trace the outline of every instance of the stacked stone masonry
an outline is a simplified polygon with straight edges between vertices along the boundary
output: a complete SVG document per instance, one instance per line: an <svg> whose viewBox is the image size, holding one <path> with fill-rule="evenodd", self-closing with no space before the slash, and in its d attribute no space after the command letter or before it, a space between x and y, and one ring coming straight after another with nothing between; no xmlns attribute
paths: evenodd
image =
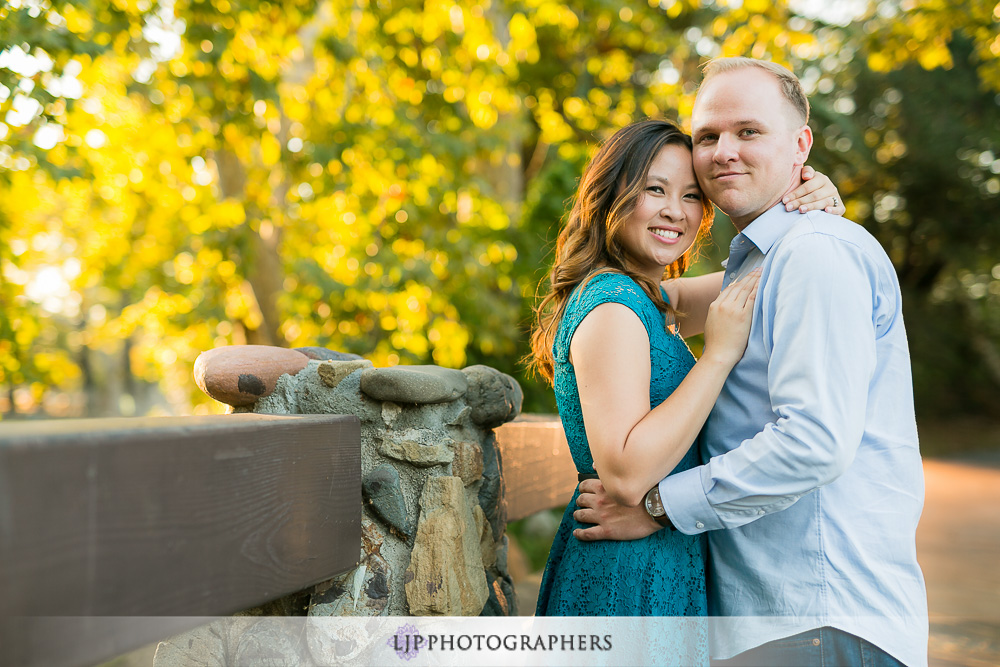
<svg viewBox="0 0 1000 667"><path fill-rule="evenodd" d="M450 616L515 615L516 602L507 564L506 512L501 463L493 429L519 415L523 392L513 378L487 366L473 366L460 370L431 366L400 366L376 369L367 359L319 348L286 349L260 346L234 346L205 352L195 364L195 380L205 393L231 406L231 411L273 414L353 414L361 419L363 518L362 548L357 569L248 614L269 613L318 616L446 615ZM155 665L162 667L231 654L221 634L204 628L159 644Z"/></svg>

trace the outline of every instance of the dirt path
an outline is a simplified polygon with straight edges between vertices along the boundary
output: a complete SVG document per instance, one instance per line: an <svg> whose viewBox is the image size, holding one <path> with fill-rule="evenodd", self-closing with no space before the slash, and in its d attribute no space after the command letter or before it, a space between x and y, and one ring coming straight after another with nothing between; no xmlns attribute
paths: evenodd
<svg viewBox="0 0 1000 667"><path fill-rule="evenodd" d="M955 461L925 460L926 502L917 535L918 555L927 583L931 630L929 650L931 667L995 667L1000 664L1000 455Z"/></svg>

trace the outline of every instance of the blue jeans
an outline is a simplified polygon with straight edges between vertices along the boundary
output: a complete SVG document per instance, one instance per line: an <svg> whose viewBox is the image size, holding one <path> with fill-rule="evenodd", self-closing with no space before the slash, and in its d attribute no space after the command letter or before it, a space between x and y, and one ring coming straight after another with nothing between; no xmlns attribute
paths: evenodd
<svg viewBox="0 0 1000 667"><path fill-rule="evenodd" d="M712 660L712 667L905 667L902 663L871 643L859 637L831 627L822 627L764 644L727 660Z"/></svg>

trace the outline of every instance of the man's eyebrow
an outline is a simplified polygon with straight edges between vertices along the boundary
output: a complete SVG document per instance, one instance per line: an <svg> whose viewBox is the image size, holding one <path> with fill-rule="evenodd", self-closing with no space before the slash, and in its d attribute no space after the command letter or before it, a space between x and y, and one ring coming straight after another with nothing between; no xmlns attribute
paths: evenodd
<svg viewBox="0 0 1000 667"><path fill-rule="evenodd" d="M765 122L759 119L747 119L734 122L730 124L737 127L760 126L766 126ZM692 135L699 135L709 133L715 133L719 131L713 126L702 126L693 128Z"/></svg>

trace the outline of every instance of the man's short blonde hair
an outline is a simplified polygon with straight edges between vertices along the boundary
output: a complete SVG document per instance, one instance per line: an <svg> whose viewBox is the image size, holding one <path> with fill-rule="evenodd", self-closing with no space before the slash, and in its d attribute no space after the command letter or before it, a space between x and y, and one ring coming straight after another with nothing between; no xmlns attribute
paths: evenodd
<svg viewBox="0 0 1000 667"><path fill-rule="evenodd" d="M752 67L758 68L770 73L777 79L784 96L801 118L802 124L808 124L810 112L809 103L800 81L793 73L784 66L768 61L744 57L725 57L710 60L703 68L703 75L702 84L716 74Z"/></svg>

